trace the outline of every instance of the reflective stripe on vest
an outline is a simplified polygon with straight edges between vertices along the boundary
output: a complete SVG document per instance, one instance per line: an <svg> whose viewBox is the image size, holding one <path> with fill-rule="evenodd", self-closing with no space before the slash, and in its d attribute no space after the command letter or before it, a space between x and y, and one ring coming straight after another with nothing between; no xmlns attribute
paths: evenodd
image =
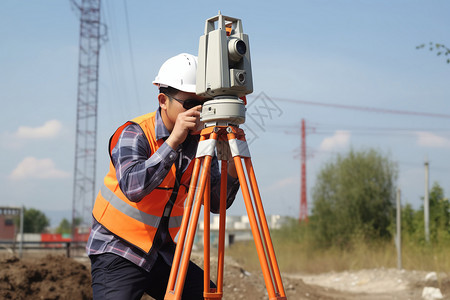
<svg viewBox="0 0 450 300"><path fill-rule="evenodd" d="M136 220L152 227L157 228L159 225L161 217L152 215L139 210L129 205L122 200L118 197L109 189L104 185L101 188L101 193L104 199L107 201L115 208L126 215ZM177 228L181 226L183 216L171 216L169 219L169 228Z"/></svg>

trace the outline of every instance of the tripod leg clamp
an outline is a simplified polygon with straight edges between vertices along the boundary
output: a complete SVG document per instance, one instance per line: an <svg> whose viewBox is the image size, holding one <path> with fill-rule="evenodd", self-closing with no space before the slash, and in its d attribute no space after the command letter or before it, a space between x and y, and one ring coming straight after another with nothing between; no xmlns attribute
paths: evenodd
<svg viewBox="0 0 450 300"><path fill-rule="evenodd" d="M251 157L247 142L245 140L231 139L230 138L229 143L231 152L233 157L237 156L244 157Z"/></svg>
<svg viewBox="0 0 450 300"><path fill-rule="evenodd" d="M209 140L200 141L198 144L196 155L196 158L207 156L207 155L212 157L214 154L214 152L216 145L217 140L213 139L207 139Z"/></svg>

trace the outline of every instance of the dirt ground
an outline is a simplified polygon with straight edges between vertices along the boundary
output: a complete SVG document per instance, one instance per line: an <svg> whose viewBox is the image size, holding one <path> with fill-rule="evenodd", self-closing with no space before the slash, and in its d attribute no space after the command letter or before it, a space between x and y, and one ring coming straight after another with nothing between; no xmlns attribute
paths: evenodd
<svg viewBox="0 0 450 300"><path fill-rule="evenodd" d="M307 274L283 274L283 283L287 298L297 300L312 299L329 300L344 299L378 300L391 299L405 300L421 299L422 291L425 286L439 287L445 299L450 299L450 280L446 274L439 274L438 280L425 281L426 272L410 271L391 269L375 269L350 272L332 273L315 275ZM92 299L92 294L90 283L90 275L88 259L70 259L60 255L48 255L43 257L19 259L13 256L0 258L0 299ZM235 262L227 257L225 266L224 283L224 294L222 299L269 299L261 273L250 273L244 270ZM201 255L192 255L193 260L201 264ZM145 295L143 299L152 299Z"/></svg>
<svg viewBox="0 0 450 300"><path fill-rule="evenodd" d="M0 299L92 299L92 293L90 285L91 281L89 268L85 265L74 260L61 256L49 255L44 257L31 259L29 258L21 260L16 257L7 258L0 260Z"/></svg>

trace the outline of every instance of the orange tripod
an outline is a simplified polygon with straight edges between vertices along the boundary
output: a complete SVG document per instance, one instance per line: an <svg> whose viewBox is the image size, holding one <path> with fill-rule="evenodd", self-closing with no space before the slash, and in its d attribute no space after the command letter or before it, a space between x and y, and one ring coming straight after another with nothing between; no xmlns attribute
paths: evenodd
<svg viewBox="0 0 450 300"><path fill-rule="evenodd" d="M281 277L274 251L252 164L248 147L243 130L233 126L215 126L206 128L201 131L194 167L180 231L165 297L166 300L180 300L184 285L202 202L204 206L204 299L221 299L223 294L224 249L225 239L225 232L227 185L227 169L228 165L226 155L218 153L218 157L221 161L221 179L219 229L218 259L217 272L217 288L210 288L210 173L211 163L217 143L228 143L236 168L242 192L266 286L270 300L277 299L286 299ZM242 162L244 160L253 198L253 203ZM218 152L224 147L218 147ZM200 174L200 182L197 181ZM194 209L191 215L193 203Z"/></svg>

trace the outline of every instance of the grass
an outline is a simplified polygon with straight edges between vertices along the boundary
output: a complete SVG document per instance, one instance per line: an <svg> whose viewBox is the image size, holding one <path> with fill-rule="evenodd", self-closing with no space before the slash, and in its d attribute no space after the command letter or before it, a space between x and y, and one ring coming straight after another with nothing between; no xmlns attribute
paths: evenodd
<svg viewBox="0 0 450 300"><path fill-rule="evenodd" d="M361 241L355 240L345 249L334 247L326 249L316 249L309 243L305 241L297 241L278 236L276 233L273 237L273 242L279 267L282 273L294 273L298 272L315 273L321 273L333 271L356 270L378 268L397 268L397 252L394 242L374 242L369 244ZM441 272L450 273L450 245L446 244L434 245L419 245L410 241L404 241L402 245L402 265L403 269ZM232 257L246 269L252 271L261 270L254 242L248 242L240 242L232 245L226 250L226 254Z"/></svg>

